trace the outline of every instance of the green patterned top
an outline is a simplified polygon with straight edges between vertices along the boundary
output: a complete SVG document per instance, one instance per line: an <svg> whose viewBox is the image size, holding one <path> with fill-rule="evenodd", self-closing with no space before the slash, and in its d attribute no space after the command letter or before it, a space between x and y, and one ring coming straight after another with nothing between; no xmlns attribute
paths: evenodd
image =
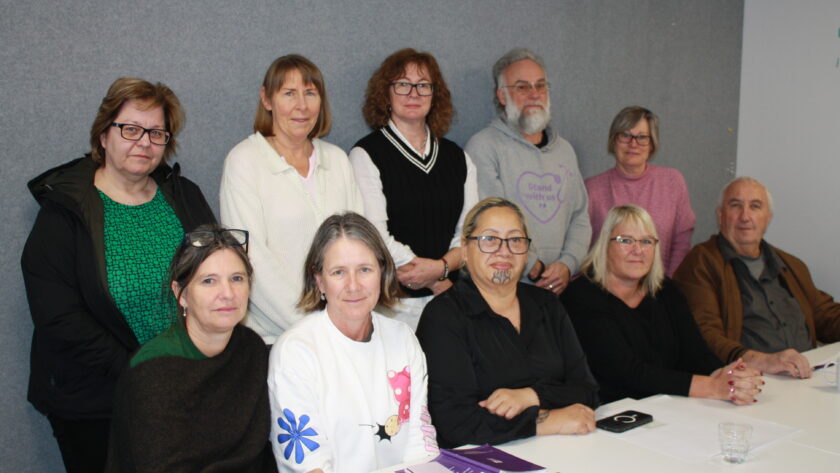
<svg viewBox="0 0 840 473"><path fill-rule="evenodd" d="M172 320L175 301L168 284L167 272L172 258L183 237L183 230L179 220L159 189L152 200L143 204L134 206L117 203L100 191L99 193L104 205L104 237L106 265L109 291L139 342L143 344L168 328Z"/></svg>

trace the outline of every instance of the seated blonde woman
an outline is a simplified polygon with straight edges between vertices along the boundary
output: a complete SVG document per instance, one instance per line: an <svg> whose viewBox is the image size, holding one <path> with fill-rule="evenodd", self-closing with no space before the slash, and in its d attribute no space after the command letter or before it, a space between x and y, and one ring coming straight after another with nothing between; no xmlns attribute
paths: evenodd
<svg viewBox="0 0 840 473"><path fill-rule="evenodd" d="M665 278L656 229L649 214L635 204L613 207L609 212L597 240L587 256L582 267L583 276L574 281L562 295L561 300L568 310L593 372L601 387L600 398L604 403L627 397L641 398L660 393L731 401L739 406L754 403L763 383L759 371L747 367L740 359L724 367L708 348L697 327L684 297L670 280Z"/></svg>

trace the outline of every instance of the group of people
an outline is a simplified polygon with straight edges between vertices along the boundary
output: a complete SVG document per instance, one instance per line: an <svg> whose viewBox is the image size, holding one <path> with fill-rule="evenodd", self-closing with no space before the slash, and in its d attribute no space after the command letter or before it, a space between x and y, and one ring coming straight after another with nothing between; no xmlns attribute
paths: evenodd
<svg viewBox="0 0 840 473"><path fill-rule="evenodd" d="M691 249L694 220L685 180L678 171L648 163L660 146L657 116L641 106L621 109L609 129L608 148L616 167L583 181L572 146L550 127L550 87L542 59L527 49L512 49L492 67L498 116L462 148L445 138L455 111L440 67L432 55L404 48L385 59L368 81L362 113L372 131L346 152L320 138L330 131L331 117L324 78L315 64L299 54L280 57L267 69L259 94L253 134L234 147L225 159L220 192L220 224L197 186L166 162L174 154L185 114L170 88L130 77L116 80L101 103L90 133L91 153L33 178L28 187L42 207L23 251L22 268L34 326L29 399L49 419L68 471L362 472L419 459L443 447L502 442L535 435L588 433L595 429L594 409L601 403L662 393L726 400L743 406L757 401L764 373L812 374L802 351L840 338L840 304L816 288L803 262L763 241L773 210L769 191L753 178L738 178L725 187L717 210L720 233Z"/></svg>

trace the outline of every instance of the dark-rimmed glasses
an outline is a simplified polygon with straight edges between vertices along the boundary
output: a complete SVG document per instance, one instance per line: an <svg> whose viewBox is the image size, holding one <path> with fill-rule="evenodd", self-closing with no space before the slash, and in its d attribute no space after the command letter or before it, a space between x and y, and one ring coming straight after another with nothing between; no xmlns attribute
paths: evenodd
<svg viewBox="0 0 840 473"><path fill-rule="evenodd" d="M235 229L224 229L220 230L202 230L185 233L184 238L184 244L190 246L201 248L213 245L217 241L221 240L224 243L230 246L243 246L246 252L249 239L249 233L247 230Z"/></svg>
<svg viewBox="0 0 840 473"><path fill-rule="evenodd" d="M434 87L432 83L413 83L402 81L390 83L393 88L396 95L406 96L411 94L412 89L416 89L418 96L431 96L433 93Z"/></svg>
<svg viewBox="0 0 840 473"><path fill-rule="evenodd" d="M642 251L653 248L659 241L658 239L651 237L645 237L637 239L632 237L621 235L615 237L610 239L610 241L615 241L619 243L621 248L629 250L634 247L637 242Z"/></svg>
<svg viewBox="0 0 840 473"><path fill-rule="evenodd" d="M113 122L110 126L119 128L122 138L133 141L137 141L141 140L144 134L148 133L149 137L151 143L162 146L168 144L171 138L171 134L167 131L162 129L148 129L135 124L121 123Z"/></svg>
<svg viewBox="0 0 840 473"><path fill-rule="evenodd" d="M501 88L513 89L518 95L530 95L534 91L541 95L545 94L550 88L550 83L544 80L540 80L535 83L528 81L520 80L511 85L506 85Z"/></svg>
<svg viewBox="0 0 840 473"><path fill-rule="evenodd" d="M634 139L639 146L645 146L650 144L651 136L642 134L635 135L625 132L620 132L615 135L618 142L624 144L629 144Z"/></svg>
<svg viewBox="0 0 840 473"><path fill-rule="evenodd" d="M528 252L531 243L531 239L526 237L519 237L501 238L496 236L486 235L479 235L465 238L468 240L473 240L477 241L479 250L483 253L494 253L500 250L502 243L506 243L509 251L513 254L524 254Z"/></svg>

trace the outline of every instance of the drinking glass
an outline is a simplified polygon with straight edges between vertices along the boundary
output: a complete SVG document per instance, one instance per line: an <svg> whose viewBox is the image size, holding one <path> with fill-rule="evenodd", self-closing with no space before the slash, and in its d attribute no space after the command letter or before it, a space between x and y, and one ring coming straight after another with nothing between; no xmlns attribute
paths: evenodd
<svg viewBox="0 0 840 473"><path fill-rule="evenodd" d="M726 462L733 463L741 463L745 461L749 448L749 443L752 432L752 426L748 424L725 422L721 422L718 431L723 458Z"/></svg>

